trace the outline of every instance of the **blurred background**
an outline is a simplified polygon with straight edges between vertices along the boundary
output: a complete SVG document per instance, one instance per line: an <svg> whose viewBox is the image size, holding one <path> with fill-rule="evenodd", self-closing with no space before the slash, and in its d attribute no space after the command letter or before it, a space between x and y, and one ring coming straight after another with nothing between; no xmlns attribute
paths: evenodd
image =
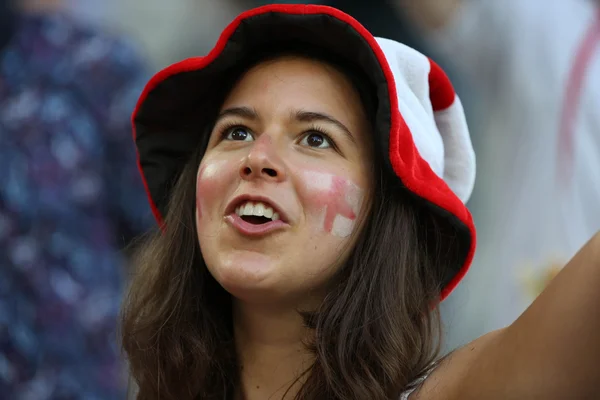
<svg viewBox="0 0 600 400"><path fill-rule="evenodd" d="M144 84L154 72L183 58L206 54L213 46L222 30L240 11L269 2L245 0L0 0L0 399L123 399L127 378L116 340L118 311L128 270L126 249L132 239L153 225L135 162L129 122L130 115ZM470 205L479 232L478 249L470 274L441 307L447 335L445 352L462 345L484 333L511 323L531 302L581 245L600 227L600 7L597 0L331 0L314 3L333 5L351 14L376 35L401 41L432 57L447 70L465 104L478 159L478 179Z"/></svg>

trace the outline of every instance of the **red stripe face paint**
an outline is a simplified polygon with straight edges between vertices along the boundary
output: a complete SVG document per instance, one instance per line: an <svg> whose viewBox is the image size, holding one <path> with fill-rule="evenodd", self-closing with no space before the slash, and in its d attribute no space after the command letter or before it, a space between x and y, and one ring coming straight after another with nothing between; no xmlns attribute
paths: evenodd
<svg viewBox="0 0 600 400"><path fill-rule="evenodd" d="M349 190L349 183L342 178L335 176L332 179L330 188L326 195L323 199L326 206L326 211L324 225L325 231L331 233L333 229L334 220L339 215L353 221L357 218L347 197L347 193Z"/></svg>

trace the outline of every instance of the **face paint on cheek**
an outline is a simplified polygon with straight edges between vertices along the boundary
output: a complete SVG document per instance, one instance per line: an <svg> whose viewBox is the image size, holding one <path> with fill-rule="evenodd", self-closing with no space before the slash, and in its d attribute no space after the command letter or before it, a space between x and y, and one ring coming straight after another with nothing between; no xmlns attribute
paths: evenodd
<svg viewBox="0 0 600 400"><path fill-rule="evenodd" d="M206 210L206 206L205 202L207 195L212 194L221 193L221 188L217 187L225 181L224 174L226 174L225 168L226 161L215 161L213 162L208 162L200 166L197 176L196 185L196 209L197 219L201 219L204 215Z"/></svg>
<svg viewBox="0 0 600 400"><path fill-rule="evenodd" d="M347 237L353 232L356 219L362 203L363 192L359 187L349 180L335 175L324 173L311 171L305 173L305 180L309 195L308 197L312 207L324 213L323 222L323 230L336 236L341 237Z"/></svg>

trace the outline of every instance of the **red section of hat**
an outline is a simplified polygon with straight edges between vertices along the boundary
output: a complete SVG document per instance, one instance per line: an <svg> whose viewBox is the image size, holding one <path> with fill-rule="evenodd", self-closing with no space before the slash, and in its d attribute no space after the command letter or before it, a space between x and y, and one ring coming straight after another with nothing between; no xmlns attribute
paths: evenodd
<svg viewBox="0 0 600 400"><path fill-rule="evenodd" d="M452 84L449 78L439 65L429 58L429 61L431 66L429 76L430 98L434 111L439 111L444 110L451 106L454 102L456 94Z"/></svg>

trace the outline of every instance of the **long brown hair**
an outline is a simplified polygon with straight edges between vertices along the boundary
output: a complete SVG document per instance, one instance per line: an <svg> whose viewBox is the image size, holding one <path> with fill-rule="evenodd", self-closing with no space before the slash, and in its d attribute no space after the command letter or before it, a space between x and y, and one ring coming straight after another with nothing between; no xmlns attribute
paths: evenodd
<svg viewBox="0 0 600 400"><path fill-rule="evenodd" d="M305 382L296 396L296 400L347 399L381 400L395 398L417 377L422 374L438 355L440 343L440 319L436 306L445 263L455 255L442 253L441 244L453 238L444 221L435 219L398 181L386 167L380 157L375 157L376 179L372 206L362 231L348 261L340 269L333 280L332 288L317 311L304 315L306 324L315 331L314 341L308 344L316 360L306 373ZM122 313L122 344L128 358L131 373L139 389L138 400L232 399L241 380L233 337L231 297L209 273L200 253L194 216L196 172L206 148L206 140L186 164L174 185L165 220L166 230L152 232L144 240L134 260L135 271ZM350 75L356 86L361 85Z"/></svg>

